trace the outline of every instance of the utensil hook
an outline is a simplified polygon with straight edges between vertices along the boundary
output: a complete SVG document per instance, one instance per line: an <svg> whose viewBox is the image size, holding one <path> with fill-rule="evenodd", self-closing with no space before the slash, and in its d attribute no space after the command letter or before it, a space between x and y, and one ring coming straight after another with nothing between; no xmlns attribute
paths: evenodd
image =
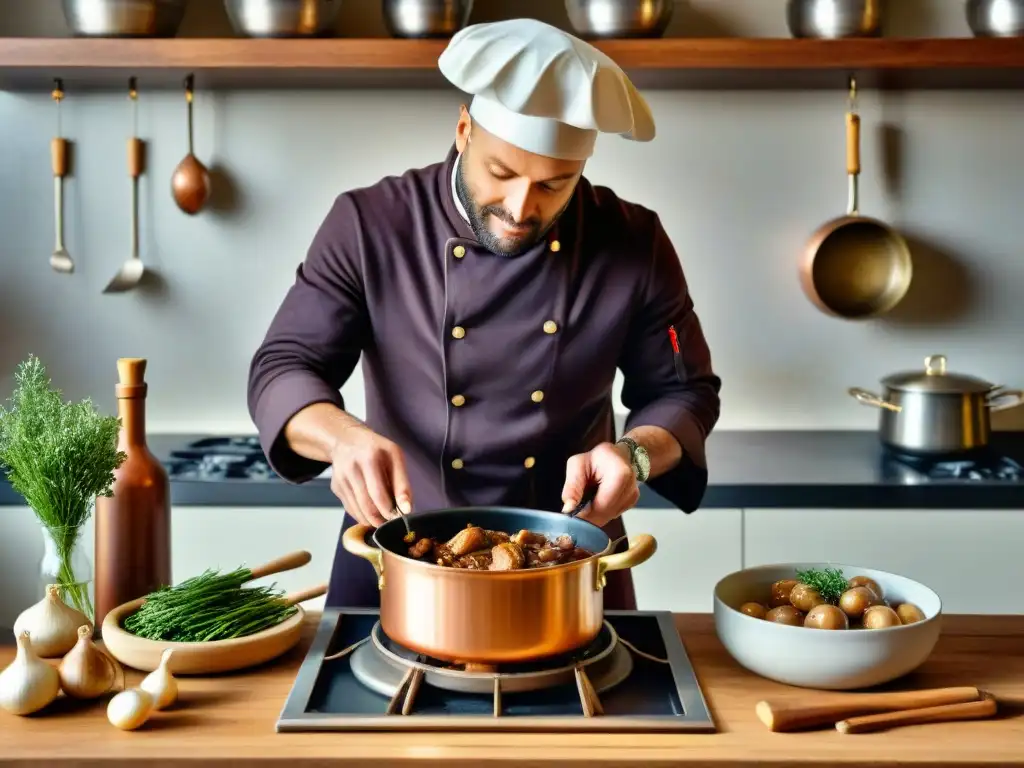
<svg viewBox="0 0 1024 768"><path fill-rule="evenodd" d="M137 77L129 77L129 98L131 103L132 115L132 132L133 136L138 135L137 102L138 93L137 86Z"/></svg>
<svg viewBox="0 0 1024 768"><path fill-rule="evenodd" d="M193 149L193 111L194 89L194 75L190 74L185 77L184 85L186 93L188 128L188 151L189 155L194 154Z"/></svg>
<svg viewBox="0 0 1024 768"><path fill-rule="evenodd" d="M57 127L56 134L59 139L62 135L61 110L61 103L65 96L63 81L59 78L54 78L54 85L51 96L57 106Z"/></svg>

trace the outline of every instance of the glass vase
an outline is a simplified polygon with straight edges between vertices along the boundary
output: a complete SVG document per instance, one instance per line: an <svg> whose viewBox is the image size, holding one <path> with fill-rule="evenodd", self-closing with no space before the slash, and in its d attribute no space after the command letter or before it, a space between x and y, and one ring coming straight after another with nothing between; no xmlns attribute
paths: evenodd
<svg viewBox="0 0 1024 768"><path fill-rule="evenodd" d="M93 569L91 560L85 549L81 529L70 531L42 526L44 552L40 567L41 595L45 594L47 585L53 584L58 586L59 594L64 603L78 610L86 616L90 622L94 622L93 597Z"/></svg>

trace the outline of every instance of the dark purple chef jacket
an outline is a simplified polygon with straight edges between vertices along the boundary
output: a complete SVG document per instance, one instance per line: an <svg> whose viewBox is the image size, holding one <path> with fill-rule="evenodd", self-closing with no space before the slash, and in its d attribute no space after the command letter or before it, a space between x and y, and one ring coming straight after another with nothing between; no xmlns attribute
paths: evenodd
<svg viewBox="0 0 1024 768"><path fill-rule="evenodd" d="M622 403L629 411L626 428L655 424L674 434L684 449L678 468L648 482L649 487L686 513L698 508L707 484L704 442L720 415L720 379L713 373L710 354L676 253L656 214L582 178L565 212L542 242L514 258L493 254L480 245L456 204L451 177L458 155L453 146L445 161L339 195L333 204L250 366L248 405L270 465L286 481L302 484L328 467L292 452L282 435L287 421L299 410L318 401L345 407L339 391L361 358L366 392L366 425L403 448L413 493L414 511L472 505L506 505L559 511L568 458L616 438L611 387L617 367L623 371ZM380 597L371 564L344 551L339 542L327 599L329 605L378 607ZM609 573L605 595L606 609L636 609L632 579L628 570ZM613 540L626 533L621 518L604 527Z"/></svg>

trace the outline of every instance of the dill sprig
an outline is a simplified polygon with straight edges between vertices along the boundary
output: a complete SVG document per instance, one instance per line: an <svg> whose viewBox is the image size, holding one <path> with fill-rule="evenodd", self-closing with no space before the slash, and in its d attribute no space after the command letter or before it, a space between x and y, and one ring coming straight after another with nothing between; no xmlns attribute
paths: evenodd
<svg viewBox="0 0 1024 768"><path fill-rule="evenodd" d="M57 580L61 598L92 619L93 613L86 583L79 580L72 567L72 556L84 523L89 519L96 496L111 496L115 472L128 456L117 449L120 421L117 417L100 415L89 398L76 403L64 401L60 390L53 387L42 362L31 354L16 370L14 391L6 408L0 404L0 466L6 469L9 483L25 500L54 542L59 564Z"/></svg>
<svg viewBox="0 0 1024 768"><path fill-rule="evenodd" d="M822 598L833 605L837 604L841 596L847 589L847 581L840 569L827 568L821 569L797 570L797 577L799 581L818 591Z"/></svg>
<svg viewBox="0 0 1024 768"><path fill-rule="evenodd" d="M224 574L211 570L172 586L163 587L146 596L144 606L124 620L124 628L137 636L152 640L183 642L196 642L221 640L249 635L280 623L298 610L281 600L281 593L273 587L241 587L253 577L249 568L239 568Z"/></svg>

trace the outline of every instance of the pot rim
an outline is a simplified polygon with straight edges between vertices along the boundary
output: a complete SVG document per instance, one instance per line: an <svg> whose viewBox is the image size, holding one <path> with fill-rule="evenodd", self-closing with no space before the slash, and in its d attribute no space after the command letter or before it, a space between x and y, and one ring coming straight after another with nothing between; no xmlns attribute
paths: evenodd
<svg viewBox="0 0 1024 768"><path fill-rule="evenodd" d="M600 533L606 540L604 548L583 559L539 568L527 568L504 571L495 571L446 567L433 562L412 558L384 547L378 537L378 533L388 526L405 527L400 517L395 517L374 529L370 537L382 557L392 556L410 565L452 574L454 578L476 577L493 578L512 577L523 579L526 574L539 574L579 567L613 553L613 548L625 538L614 540L600 527L585 519L573 518L577 524L586 524ZM471 514L475 511L520 514L525 512L547 516L554 520L567 518L563 513L509 506L488 506L476 505L472 506L424 510L424 513L447 515L464 514ZM415 529L414 521L416 517L415 513L408 516L411 528ZM544 578L539 575L535 578Z"/></svg>

